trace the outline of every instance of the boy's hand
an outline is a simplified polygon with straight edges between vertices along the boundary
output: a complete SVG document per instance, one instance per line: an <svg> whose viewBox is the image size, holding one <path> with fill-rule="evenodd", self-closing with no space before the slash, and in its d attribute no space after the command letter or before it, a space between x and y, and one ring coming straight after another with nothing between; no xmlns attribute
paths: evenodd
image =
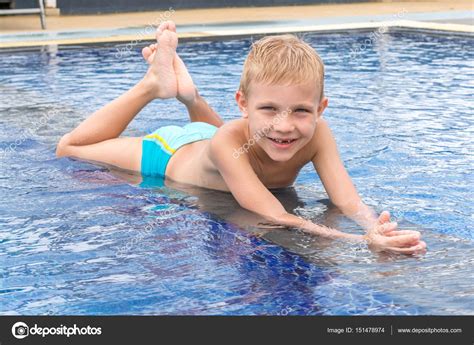
<svg viewBox="0 0 474 345"><path fill-rule="evenodd" d="M386 210L378 217L378 223L367 233L366 238L370 248L376 251L386 251L404 254L413 254L421 252L426 249L426 244L424 241L420 240L421 236L420 232L411 230L397 230L397 222L390 222L390 215Z"/></svg>

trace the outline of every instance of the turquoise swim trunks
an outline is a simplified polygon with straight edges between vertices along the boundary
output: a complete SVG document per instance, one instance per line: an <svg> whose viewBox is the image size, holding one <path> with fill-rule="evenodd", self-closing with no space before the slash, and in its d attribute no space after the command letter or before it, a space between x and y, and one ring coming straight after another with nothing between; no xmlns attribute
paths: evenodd
<svg viewBox="0 0 474 345"><path fill-rule="evenodd" d="M181 146L198 141L212 138L218 128L205 122L193 122L181 127L172 125L160 128L151 134L147 135L143 138L142 147L141 174L145 176L160 176L164 177L167 165L171 157Z"/></svg>

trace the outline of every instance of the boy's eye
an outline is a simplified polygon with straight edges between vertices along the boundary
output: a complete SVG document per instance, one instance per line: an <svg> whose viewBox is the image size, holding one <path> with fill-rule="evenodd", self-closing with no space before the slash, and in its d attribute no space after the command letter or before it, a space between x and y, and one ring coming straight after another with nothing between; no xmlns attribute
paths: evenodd
<svg viewBox="0 0 474 345"><path fill-rule="evenodd" d="M309 113L311 112L307 109L301 108L299 108L294 111L296 112Z"/></svg>
<svg viewBox="0 0 474 345"><path fill-rule="evenodd" d="M263 107L262 107L259 109L271 111L276 111L276 108L269 106L265 106Z"/></svg>

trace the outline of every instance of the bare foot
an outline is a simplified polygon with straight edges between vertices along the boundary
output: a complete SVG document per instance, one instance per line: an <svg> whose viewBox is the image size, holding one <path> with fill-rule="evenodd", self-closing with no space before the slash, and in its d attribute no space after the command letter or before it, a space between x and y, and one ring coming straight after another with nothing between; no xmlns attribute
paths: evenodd
<svg viewBox="0 0 474 345"><path fill-rule="evenodd" d="M184 63L180 57L176 53L173 63L174 68L177 80L178 87L177 94L177 99L183 103L188 104L194 102L197 96L196 88L192 79Z"/></svg>
<svg viewBox="0 0 474 345"><path fill-rule="evenodd" d="M192 103L195 99L197 95L195 86L191 77L184 63L180 57L175 53L173 64L174 69L177 81L177 99L185 104ZM149 46L142 49L142 55L145 60L150 64L151 64L157 52L158 48L158 44L150 44ZM157 30L162 32L166 30L176 32L176 27L173 21L167 21L159 25Z"/></svg>
<svg viewBox="0 0 474 345"><path fill-rule="evenodd" d="M152 91L155 97L164 99L176 97L177 95L178 86L176 76L173 65L173 61L176 54L176 49L178 40L175 31L163 30L158 29L156 35L160 49L154 55L150 62L150 66L147 72L146 77L151 84Z"/></svg>
<svg viewBox="0 0 474 345"><path fill-rule="evenodd" d="M151 44L147 47L142 48L142 55L145 60L150 64L151 64L154 58L158 45L157 43L153 43L155 44ZM161 33L167 30L176 33L176 27L174 22L172 21L166 21L162 23L161 23L157 29L156 37L158 38Z"/></svg>

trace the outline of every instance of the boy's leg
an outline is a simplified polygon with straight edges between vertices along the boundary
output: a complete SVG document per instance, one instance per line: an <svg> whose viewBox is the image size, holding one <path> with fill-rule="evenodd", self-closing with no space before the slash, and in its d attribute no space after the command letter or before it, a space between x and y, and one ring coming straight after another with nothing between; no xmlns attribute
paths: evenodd
<svg viewBox="0 0 474 345"><path fill-rule="evenodd" d="M186 106L191 122L196 122L196 121L209 123L218 127L222 126L224 122L221 118L208 104L199 94L185 65L181 58L176 53L173 63L178 85L177 95L177 99ZM142 53L143 57L148 63L152 62L158 48L158 44L152 44L142 49ZM176 32L176 27L173 21L166 21L159 26L157 30L161 31L166 29L171 31Z"/></svg>
<svg viewBox="0 0 474 345"><path fill-rule="evenodd" d="M67 150L67 156L75 157L92 162L103 163L128 170L140 172L141 170L142 144L143 137L120 137L99 142L92 144L80 146L69 146ZM57 156L61 156L60 152Z"/></svg>
<svg viewBox="0 0 474 345"><path fill-rule="evenodd" d="M205 99L200 96L196 89L196 97L194 102L190 103L185 103L191 122L205 122L218 127L223 126L224 122L217 112L215 112L205 100Z"/></svg>
<svg viewBox="0 0 474 345"><path fill-rule="evenodd" d="M176 33L166 30L162 32L157 32L157 38L160 44L160 51L155 57L146 75L138 84L121 96L108 104L85 120L75 129L63 137L58 144L57 151L57 156L68 156L110 164L124 169L140 171L142 138L117 138L130 122L147 103L156 98L171 98L177 96L177 84L173 66L173 61L177 44L177 38Z"/></svg>

